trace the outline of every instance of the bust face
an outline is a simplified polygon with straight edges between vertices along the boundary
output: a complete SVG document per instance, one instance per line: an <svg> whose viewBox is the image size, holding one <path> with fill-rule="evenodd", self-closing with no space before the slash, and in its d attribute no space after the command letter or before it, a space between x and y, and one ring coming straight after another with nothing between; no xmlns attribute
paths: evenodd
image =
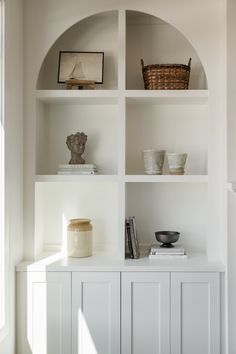
<svg viewBox="0 0 236 354"><path fill-rule="evenodd" d="M72 147L71 151L78 154L83 154L83 153L85 149L85 142L80 140L79 136L76 135L73 140Z"/></svg>
<svg viewBox="0 0 236 354"><path fill-rule="evenodd" d="M68 136L67 137L66 144L68 148L71 152L71 156L73 157L70 163L85 163L85 162L81 157L85 150L85 146L87 141L87 135L86 135L83 133L77 132L76 134L72 134ZM77 158L74 157L77 156Z"/></svg>

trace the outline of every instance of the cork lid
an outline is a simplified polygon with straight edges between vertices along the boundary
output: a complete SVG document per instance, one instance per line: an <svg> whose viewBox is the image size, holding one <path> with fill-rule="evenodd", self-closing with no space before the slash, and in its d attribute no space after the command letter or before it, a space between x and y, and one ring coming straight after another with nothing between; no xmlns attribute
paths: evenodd
<svg viewBox="0 0 236 354"><path fill-rule="evenodd" d="M71 219L69 220L70 224L74 224L78 225L87 224L91 222L91 221L90 219L82 218L78 218L76 219Z"/></svg>

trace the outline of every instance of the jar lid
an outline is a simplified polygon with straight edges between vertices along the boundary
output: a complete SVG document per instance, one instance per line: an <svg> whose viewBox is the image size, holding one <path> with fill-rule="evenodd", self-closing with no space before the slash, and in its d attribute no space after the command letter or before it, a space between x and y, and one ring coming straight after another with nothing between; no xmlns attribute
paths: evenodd
<svg viewBox="0 0 236 354"><path fill-rule="evenodd" d="M86 224L91 222L91 220L89 219L83 218L79 218L77 219L71 219L68 221L72 224Z"/></svg>

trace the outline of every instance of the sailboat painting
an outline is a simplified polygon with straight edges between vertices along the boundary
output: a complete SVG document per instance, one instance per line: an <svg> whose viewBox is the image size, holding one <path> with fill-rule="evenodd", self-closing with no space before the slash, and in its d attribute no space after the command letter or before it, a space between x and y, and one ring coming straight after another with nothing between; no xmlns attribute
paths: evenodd
<svg viewBox="0 0 236 354"><path fill-rule="evenodd" d="M103 84L104 59L104 52L80 52L64 51L59 51L58 83L65 83L65 81L74 79L77 80L85 80L94 81L98 84Z"/></svg>

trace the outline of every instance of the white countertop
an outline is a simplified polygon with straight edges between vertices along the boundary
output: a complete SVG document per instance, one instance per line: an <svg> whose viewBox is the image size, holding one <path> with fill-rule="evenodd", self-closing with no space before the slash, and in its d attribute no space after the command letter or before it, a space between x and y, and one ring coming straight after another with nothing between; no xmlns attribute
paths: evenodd
<svg viewBox="0 0 236 354"><path fill-rule="evenodd" d="M190 254L187 259L149 260L148 257L144 256L137 260L131 259L126 259L124 260L101 254L97 254L87 258L73 258L65 257L61 252L56 254L47 256L37 261L31 262L22 262L16 266L16 271L61 271L65 272L78 271L143 271L169 271L173 272L177 271L206 272L224 272L225 268L224 264L218 261L208 261L205 254Z"/></svg>

